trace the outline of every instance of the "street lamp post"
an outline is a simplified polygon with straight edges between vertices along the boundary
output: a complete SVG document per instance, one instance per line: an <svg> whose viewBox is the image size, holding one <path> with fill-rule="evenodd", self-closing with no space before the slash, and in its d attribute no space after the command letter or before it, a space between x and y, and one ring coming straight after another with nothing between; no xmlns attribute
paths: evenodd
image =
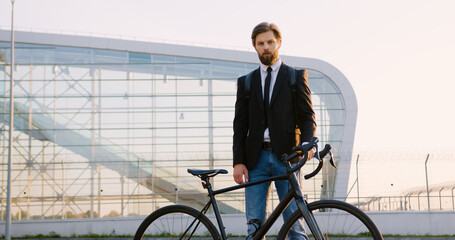
<svg viewBox="0 0 455 240"><path fill-rule="evenodd" d="M360 203L359 190L359 183L358 168L359 154L357 155L356 166L356 173L357 189L357 193L358 207L360 207Z"/></svg>
<svg viewBox="0 0 455 240"><path fill-rule="evenodd" d="M428 176L427 164L430 156L430 154L428 154L425 162L425 169L426 181L427 193L428 207L428 211L432 211L430 209L430 193L429 189Z"/></svg>
<svg viewBox="0 0 455 240"><path fill-rule="evenodd" d="M7 184L7 199L6 214L5 235L5 240L11 240L11 187L12 179L11 175L12 167L12 154L13 146L14 138L13 140L14 118L14 59L14 4L15 0L11 0L12 5L11 12L11 49L10 82L10 103L9 108L10 112L9 121L9 138L8 157L8 161Z"/></svg>

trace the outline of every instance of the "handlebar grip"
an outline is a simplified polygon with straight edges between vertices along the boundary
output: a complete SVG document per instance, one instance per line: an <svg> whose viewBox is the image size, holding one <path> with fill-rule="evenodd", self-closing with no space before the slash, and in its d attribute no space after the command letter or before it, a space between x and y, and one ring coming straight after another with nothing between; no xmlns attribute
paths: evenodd
<svg viewBox="0 0 455 240"><path fill-rule="evenodd" d="M297 152L298 151L306 152L307 151L311 150L319 141L320 140L316 137L313 137L309 143L307 144L297 146L293 147L293 151Z"/></svg>

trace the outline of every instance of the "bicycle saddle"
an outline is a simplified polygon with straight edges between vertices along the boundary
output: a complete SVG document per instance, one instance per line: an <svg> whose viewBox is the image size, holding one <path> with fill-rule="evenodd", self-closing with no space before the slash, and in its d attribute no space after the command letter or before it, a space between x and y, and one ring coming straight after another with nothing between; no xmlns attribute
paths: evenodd
<svg viewBox="0 0 455 240"><path fill-rule="evenodd" d="M212 176L219 174L227 174L228 172L227 170L223 169L213 169L209 170L193 169L187 169L187 172L193 174L191 175L198 176L204 175L215 174Z"/></svg>

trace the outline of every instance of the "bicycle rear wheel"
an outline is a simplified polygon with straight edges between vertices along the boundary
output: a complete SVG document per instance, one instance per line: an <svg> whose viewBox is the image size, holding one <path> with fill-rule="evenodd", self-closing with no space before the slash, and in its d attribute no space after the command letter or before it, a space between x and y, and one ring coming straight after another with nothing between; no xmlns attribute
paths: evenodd
<svg viewBox="0 0 455 240"><path fill-rule="evenodd" d="M364 237L361 239L367 239L382 240L383 238L380 232L372 220L363 212L359 209L351 205L344 202L333 200L320 200L322 201L313 202L308 205L308 209L313 215L321 231L324 235L325 239L346 239L354 237ZM285 223L280 230L277 239L286 239L291 227L299 220L303 221L301 211L296 211ZM305 223L305 228L308 235L309 239L314 239L314 238Z"/></svg>
<svg viewBox="0 0 455 240"><path fill-rule="evenodd" d="M134 240L147 239L155 239L158 237L161 239L220 239L218 231L211 221L197 210L187 206L179 205L173 205L158 209L147 217L142 223L138 229L134 237Z"/></svg>

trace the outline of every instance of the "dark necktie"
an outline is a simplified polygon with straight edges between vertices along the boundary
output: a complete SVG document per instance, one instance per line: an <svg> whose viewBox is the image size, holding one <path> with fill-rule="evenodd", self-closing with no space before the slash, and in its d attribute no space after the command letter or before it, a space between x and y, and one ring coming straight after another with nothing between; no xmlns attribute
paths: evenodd
<svg viewBox="0 0 455 240"><path fill-rule="evenodd" d="M265 121L265 128L268 128L267 113L268 115L269 107L269 100L270 92L271 74L272 68L270 67L267 68L267 73L268 73L265 80L264 95L264 103Z"/></svg>

